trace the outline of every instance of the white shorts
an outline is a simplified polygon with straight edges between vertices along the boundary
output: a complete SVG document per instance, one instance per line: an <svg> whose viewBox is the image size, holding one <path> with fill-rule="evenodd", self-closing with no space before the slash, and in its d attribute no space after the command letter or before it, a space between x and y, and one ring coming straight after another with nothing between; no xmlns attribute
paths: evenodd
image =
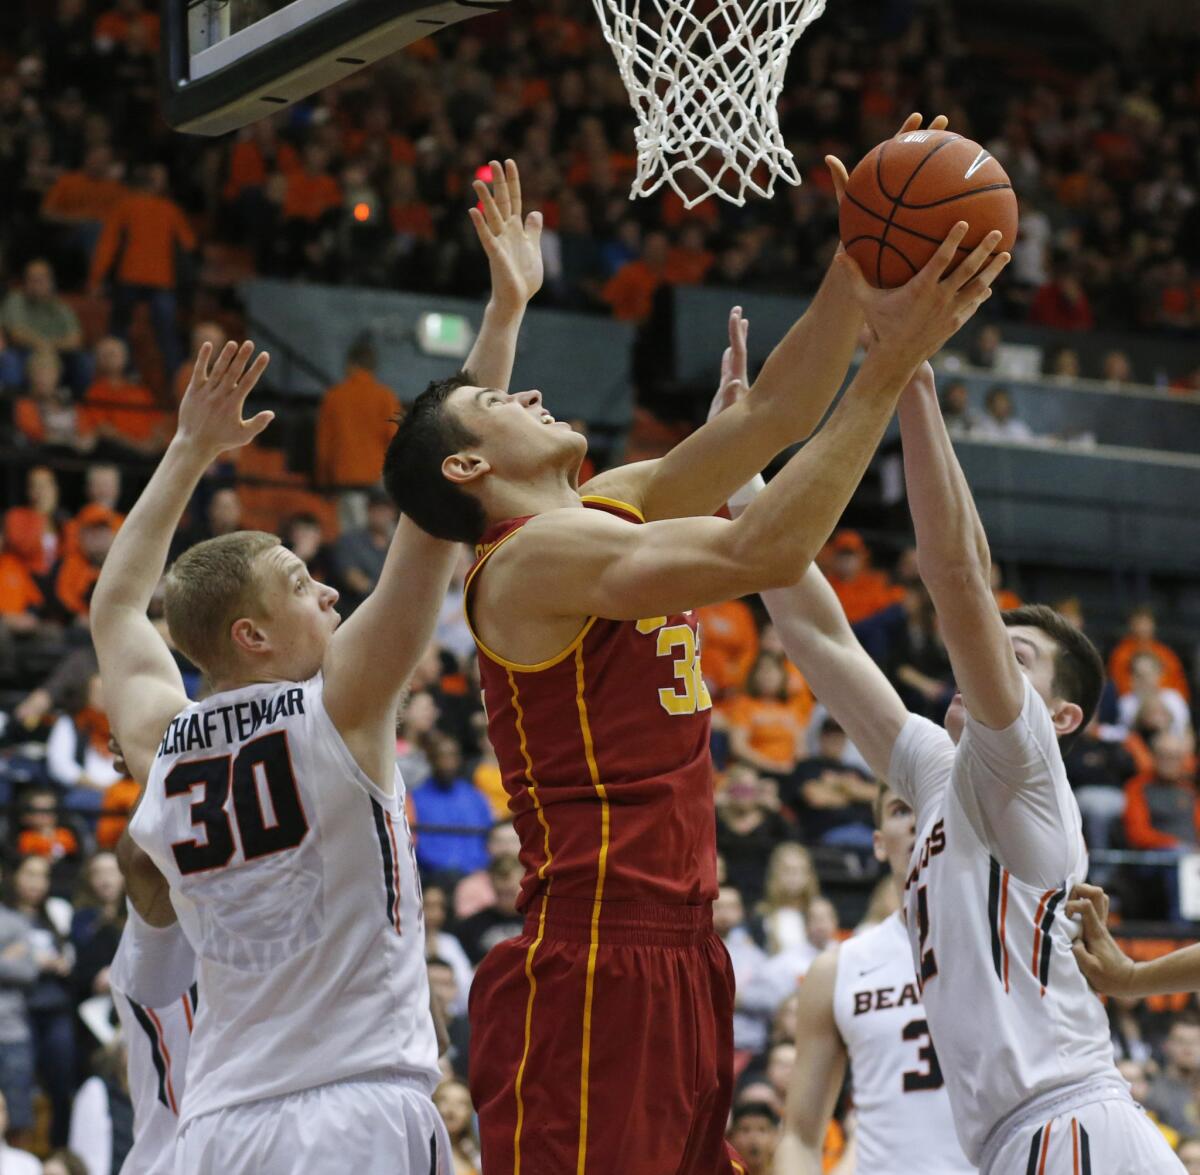
<svg viewBox="0 0 1200 1175"><path fill-rule="evenodd" d="M363 1078L330 1084L288 1095L241 1104L194 1117L184 1125L176 1141L174 1175L355 1175L453 1175L450 1141L439 1114L423 1086L402 1077L369 1075Z"/></svg>
<svg viewBox="0 0 1200 1175"><path fill-rule="evenodd" d="M988 1175L1023 1175L1027 1172L1048 1175L1185 1175L1185 1169L1160 1131L1142 1109L1128 1097L1083 1104L1039 1123L1027 1124L1012 1133L995 1152L989 1165L980 1169Z"/></svg>

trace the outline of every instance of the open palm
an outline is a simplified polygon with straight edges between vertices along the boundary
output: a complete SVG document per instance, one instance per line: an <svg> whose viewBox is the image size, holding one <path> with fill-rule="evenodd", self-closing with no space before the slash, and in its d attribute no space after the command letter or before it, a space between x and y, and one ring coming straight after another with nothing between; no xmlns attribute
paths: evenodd
<svg viewBox="0 0 1200 1175"><path fill-rule="evenodd" d="M521 310L540 288L544 277L541 249L542 213L534 211L523 218L519 172L516 163L510 159L503 166L497 161L491 161L492 185L476 179L473 186L480 200L480 207L471 209L469 214L489 261L494 301L506 309Z"/></svg>

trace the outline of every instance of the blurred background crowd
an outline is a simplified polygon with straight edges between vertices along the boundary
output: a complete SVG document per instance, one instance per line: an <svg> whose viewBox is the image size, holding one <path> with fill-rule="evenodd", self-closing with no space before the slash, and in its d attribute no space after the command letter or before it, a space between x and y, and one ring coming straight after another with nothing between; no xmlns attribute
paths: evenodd
<svg viewBox="0 0 1200 1175"><path fill-rule="evenodd" d="M1061 52L1035 66L1021 44L966 36L952 3L862 3L853 22L835 4L799 45L780 115L805 183L740 209L712 199L688 211L675 193L629 202L634 155L630 106L588 4L551 0L449 30L291 110L219 141L172 135L157 116L157 11L145 0L6 4L0 17L0 443L5 464L0 583L0 1085L8 1140L45 1158L50 1175L116 1175L115 1157L92 1146L97 1116L121 1117L129 1099L107 1009L108 972L125 914L114 850L137 790L114 761L88 620L89 597L115 532L171 433L172 417L197 347L243 329L236 284L250 275L478 297L488 274L464 213L477 167L506 154L519 160L527 205L545 211L546 303L633 323L652 340L666 289L695 284L804 295L813 291L836 245L836 209L822 155L854 161L914 109L949 114L954 129L983 141L1010 171L1021 198L1021 237L1001 298L962 358L969 368L996 372L982 397L968 382L942 379L947 423L958 438L1035 443L1001 375L1005 335L1020 323L1061 331L1041 359L1049 382L1095 379L1114 395L1156 384L1163 395L1200 396L1200 345L1161 364L1104 341L1109 328L1195 344L1200 334L1200 59L1195 38L1175 37L1103 54ZM786 657L756 598L703 609L703 669L713 696L721 889L714 918L735 962L739 991L735 1036L741 1085L732 1136L756 1175L767 1170L795 1049L795 990L809 964L830 942L894 910L894 898L870 851L874 785L863 760ZM397 726L397 743L423 875L430 978L452 1012L446 1082L437 1094L462 1174L475 1170L465 1011L473 970L494 943L519 932L517 844L484 723L472 642L461 611L467 553ZM1111 887L1140 950L1156 951L1189 931L1176 863L1200 847L1192 702L1200 635L1151 598L1108 600L1098 624L1068 578L1054 604L1103 646L1111 675L1099 715L1067 760L1099 880ZM397 516L376 484L390 419L417 390L381 383L376 341L347 338L344 378L291 421L301 456L256 446L210 472L192 504L176 547L247 526L275 531L352 610L374 586ZM839 529L820 557L851 622L912 709L940 721L954 684L905 527ZM1183 998L1108 1005L1121 1067L1193 1172L1200 1172L1200 1011ZM1025 569L1017 562L994 585L1002 606L1017 605ZM854 1123L849 1096L829 1134L831 1164ZM589 458L589 471L629 454L624 437L611 438ZM657 390L638 377L639 425ZM195 669L179 657L191 692L203 689Z"/></svg>

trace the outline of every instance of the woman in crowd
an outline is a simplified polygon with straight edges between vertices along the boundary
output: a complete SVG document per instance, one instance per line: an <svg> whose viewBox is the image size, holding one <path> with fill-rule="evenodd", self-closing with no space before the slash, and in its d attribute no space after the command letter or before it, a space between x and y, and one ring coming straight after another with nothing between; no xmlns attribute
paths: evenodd
<svg viewBox="0 0 1200 1175"><path fill-rule="evenodd" d="M70 935L76 954L74 985L76 999L80 1001L94 995L109 993L109 967L115 954L125 920L124 885L115 855L110 852L97 852L85 866Z"/></svg>
<svg viewBox="0 0 1200 1175"><path fill-rule="evenodd" d="M472 1105L468 1089L461 1081L449 1080L442 1083L434 1092L433 1100L446 1126L452 1145L452 1159L454 1175L479 1175L479 1149L475 1131Z"/></svg>
<svg viewBox="0 0 1200 1175"><path fill-rule="evenodd" d="M810 853L800 844L786 843L775 848L769 859L763 901L760 905L757 929L759 942L772 955L806 940L806 914L813 900L820 896L819 883Z"/></svg>

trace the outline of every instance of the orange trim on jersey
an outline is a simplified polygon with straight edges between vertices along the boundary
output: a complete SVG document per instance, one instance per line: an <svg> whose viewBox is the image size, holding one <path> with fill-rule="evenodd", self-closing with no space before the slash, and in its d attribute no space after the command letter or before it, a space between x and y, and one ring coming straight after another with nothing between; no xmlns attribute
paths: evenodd
<svg viewBox="0 0 1200 1175"><path fill-rule="evenodd" d="M181 998L185 1014L185 1017L189 1033L193 1032L193 1015L189 997L186 993Z"/></svg>
<svg viewBox="0 0 1200 1175"><path fill-rule="evenodd" d="M395 928L398 934L402 934L401 883L399 869L399 858L393 820L390 812L385 810L384 815L392 850L392 862L394 889L396 896L394 916Z"/></svg>
<svg viewBox="0 0 1200 1175"><path fill-rule="evenodd" d="M1057 889L1050 889L1043 894L1040 900L1034 920L1035 930L1033 940L1033 949L1031 963L1031 969L1036 978L1039 973L1039 959L1042 935L1041 924L1047 902L1055 893Z"/></svg>
<svg viewBox="0 0 1200 1175"><path fill-rule="evenodd" d="M468 575L464 583L464 615L468 629L479 650L491 660L506 670L525 673L539 672L561 663L578 648L598 618L590 617L567 647L553 657L537 663L528 664L511 661L490 650L475 630L470 613L470 590L474 579L487 561L495 551L520 532L519 528L510 532L486 550Z"/></svg>
<svg viewBox="0 0 1200 1175"><path fill-rule="evenodd" d="M164 1059L165 1085L172 1111L178 1116L178 1108L171 1078L171 1058L167 1045L165 1033L158 1017L153 1009L146 1007L145 1012L154 1025L158 1036L160 1050Z"/></svg>
<svg viewBox="0 0 1200 1175"><path fill-rule="evenodd" d="M517 1120L514 1135L514 1160L513 1175L519 1175L521 1159L520 1149L524 1118L523 1079L531 1044L533 1009L538 985L533 973L534 957L543 940L546 917L546 902L553 879L547 882L546 894L541 899L537 934L526 955L525 972L529 988L525 1015L523 1052L515 1080L514 1090L517 1107ZM524 728L524 713L520 704L518 688L513 674L510 670L507 675L516 714L516 726L522 755L526 764L526 780L539 822L543 826L545 859L537 872L542 879L552 859L549 836L550 832L538 794Z"/></svg>
<svg viewBox="0 0 1200 1175"><path fill-rule="evenodd" d="M1049 1143L1053 1123L1053 1119L1046 1124L1038 1170L1038 1175L1045 1175L1046 1164L1047 1160Z"/></svg>
<svg viewBox="0 0 1200 1175"><path fill-rule="evenodd" d="M582 495L581 502L593 502L622 509L635 516L639 522L646 523L645 514L638 508L629 503L601 495Z"/></svg>
<svg viewBox="0 0 1200 1175"><path fill-rule="evenodd" d="M1009 874L1006 869L1002 871L1001 903L999 928L1003 961L1003 976L1006 994L1010 992L1009 980L1009 953L1006 938L1006 915L1007 911Z"/></svg>
<svg viewBox="0 0 1200 1175"><path fill-rule="evenodd" d="M1080 1175L1079 1160L1079 1143L1078 1124L1077 1119L1073 1117L1071 1122L1072 1130L1073 1160L1073 1175Z"/></svg>
<svg viewBox="0 0 1200 1175"><path fill-rule="evenodd" d="M590 1075L590 1047L596 959L599 942L599 924L605 879L610 832L610 809L605 787L600 780L586 704L583 652L581 647L576 650L576 698L584 749L592 785L601 802L601 842L598 857L597 877L593 907L583 1015L583 1036L581 1069L580 1126L577 1175L584 1175L586 1168Z"/></svg>

